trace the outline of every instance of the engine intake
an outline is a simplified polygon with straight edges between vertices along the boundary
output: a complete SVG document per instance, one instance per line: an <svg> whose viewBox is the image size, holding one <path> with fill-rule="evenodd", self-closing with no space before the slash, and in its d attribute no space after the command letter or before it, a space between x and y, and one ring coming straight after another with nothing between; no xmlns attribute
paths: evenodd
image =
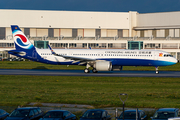
<svg viewBox="0 0 180 120"><path fill-rule="evenodd" d="M95 67L97 71L111 71L112 69L112 63L108 61L99 61L94 64L94 69Z"/></svg>

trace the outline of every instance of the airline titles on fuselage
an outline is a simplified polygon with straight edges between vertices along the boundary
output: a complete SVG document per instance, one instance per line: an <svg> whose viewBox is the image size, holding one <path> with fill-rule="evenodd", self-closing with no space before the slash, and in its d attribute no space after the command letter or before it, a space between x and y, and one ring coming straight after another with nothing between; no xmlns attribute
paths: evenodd
<svg viewBox="0 0 180 120"><path fill-rule="evenodd" d="M104 55L106 56L113 55L118 55L116 56L122 55L126 55L124 56L131 55L139 55L137 56L141 55L139 56L143 55L141 56L148 55L148 56L151 55L152 57L152 52L150 51L105 51ZM93 53L89 54L85 53L86 54L78 53L80 54L76 53L71 54L74 56L80 56L78 55L83 56L101 56L99 55L103 56L103 54L93 54L95 53L91 54ZM46 55L44 56L48 55L52 55L52 53L41 53L41 55ZM63 53L58 53L58 55L67 55L69 54Z"/></svg>
<svg viewBox="0 0 180 120"><path fill-rule="evenodd" d="M151 51L138 51L140 52L136 51L105 51L105 54L151 54Z"/></svg>

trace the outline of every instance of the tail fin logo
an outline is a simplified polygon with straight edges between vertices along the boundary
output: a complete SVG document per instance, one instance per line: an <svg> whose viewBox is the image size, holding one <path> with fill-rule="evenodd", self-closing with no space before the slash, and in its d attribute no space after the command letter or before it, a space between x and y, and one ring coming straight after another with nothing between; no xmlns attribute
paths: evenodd
<svg viewBox="0 0 180 120"><path fill-rule="evenodd" d="M34 47L33 45L28 39L25 35L17 25L11 25L12 32L15 44L17 50L18 49L30 49Z"/></svg>
<svg viewBox="0 0 180 120"><path fill-rule="evenodd" d="M18 35L15 35L16 38L16 36L20 37L16 39L17 43L22 46L24 46L24 47L29 45L30 44L26 44L27 40L26 37L20 34L16 34Z"/></svg>
<svg viewBox="0 0 180 120"><path fill-rule="evenodd" d="M30 40L27 40L27 39L24 35L20 34L15 34L14 36L16 44L20 47L26 49L30 49L34 46L28 41Z"/></svg>

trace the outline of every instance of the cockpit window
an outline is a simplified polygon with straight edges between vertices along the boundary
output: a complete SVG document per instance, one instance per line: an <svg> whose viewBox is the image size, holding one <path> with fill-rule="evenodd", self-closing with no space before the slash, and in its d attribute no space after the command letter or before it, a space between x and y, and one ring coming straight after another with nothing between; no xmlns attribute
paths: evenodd
<svg viewBox="0 0 180 120"><path fill-rule="evenodd" d="M164 54L164 57L173 57L173 55L168 54Z"/></svg>

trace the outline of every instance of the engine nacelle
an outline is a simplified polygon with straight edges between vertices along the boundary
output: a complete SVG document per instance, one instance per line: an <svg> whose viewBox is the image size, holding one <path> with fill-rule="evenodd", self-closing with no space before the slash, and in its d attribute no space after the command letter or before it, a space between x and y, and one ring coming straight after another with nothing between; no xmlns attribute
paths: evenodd
<svg viewBox="0 0 180 120"><path fill-rule="evenodd" d="M95 67L97 71L111 71L112 69L112 63L108 61L99 61L94 64L94 69Z"/></svg>

